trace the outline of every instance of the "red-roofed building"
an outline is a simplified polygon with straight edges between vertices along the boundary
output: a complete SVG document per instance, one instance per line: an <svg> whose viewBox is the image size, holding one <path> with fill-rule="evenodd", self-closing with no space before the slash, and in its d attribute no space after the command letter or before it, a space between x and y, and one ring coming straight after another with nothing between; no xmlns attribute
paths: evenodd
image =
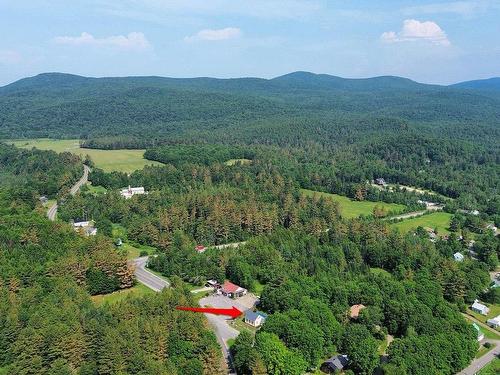
<svg viewBox="0 0 500 375"><path fill-rule="evenodd" d="M226 296L231 298L235 298L240 297L248 293L246 289L239 286L230 282L230 281L226 280L219 290L220 293Z"/></svg>
<svg viewBox="0 0 500 375"><path fill-rule="evenodd" d="M197 245L195 248L195 250L199 253L203 253L206 249L206 247L202 245Z"/></svg>

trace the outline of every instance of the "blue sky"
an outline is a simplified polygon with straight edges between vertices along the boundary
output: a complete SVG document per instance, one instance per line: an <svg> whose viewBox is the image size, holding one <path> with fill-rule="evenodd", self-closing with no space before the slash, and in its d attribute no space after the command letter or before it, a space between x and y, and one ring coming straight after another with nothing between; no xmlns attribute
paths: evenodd
<svg viewBox="0 0 500 375"><path fill-rule="evenodd" d="M53 71L95 76L156 75L178 77L208 76L221 77L255 76L268 78L299 70L349 77L365 77L383 75L398 75L425 82L446 84L465 80L500 76L500 0L456 1L440 1L353 0L349 1L303 0L93 0L85 1L71 0L0 0L0 86L23 77Z"/></svg>

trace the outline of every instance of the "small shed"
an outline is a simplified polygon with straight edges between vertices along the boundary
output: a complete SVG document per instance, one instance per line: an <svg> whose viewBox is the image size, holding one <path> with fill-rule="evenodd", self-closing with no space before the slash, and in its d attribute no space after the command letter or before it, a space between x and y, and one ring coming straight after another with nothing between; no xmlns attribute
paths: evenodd
<svg viewBox="0 0 500 375"><path fill-rule="evenodd" d="M455 261L458 262L462 262L464 259L464 255L459 252L456 252L453 256Z"/></svg>

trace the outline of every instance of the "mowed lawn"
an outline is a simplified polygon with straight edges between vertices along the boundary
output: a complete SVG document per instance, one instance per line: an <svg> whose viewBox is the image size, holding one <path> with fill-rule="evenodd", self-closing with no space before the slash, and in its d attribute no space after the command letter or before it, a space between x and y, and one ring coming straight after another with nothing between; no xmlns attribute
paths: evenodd
<svg viewBox="0 0 500 375"><path fill-rule="evenodd" d="M7 142L21 148L31 148L35 147L42 150L52 150L59 153L66 151L82 156L89 155L97 167L102 169L107 172L118 171L129 173L142 168L147 165L161 165L161 163L144 159L143 155L146 150L106 150L88 149L80 148L78 140L64 140L42 139L33 139L29 140L14 140Z"/></svg>
<svg viewBox="0 0 500 375"><path fill-rule="evenodd" d="M428 227L433 229L438 228L438 235L449 234L449 227L452 216L453 215L445 212L437 212L421 216L415 218L407 219L403 221L391 224L392 227L397 228L402 232L408 232L415 229L420 226L423 227Z"/></svg>
<svg viewBox="0 0 500 375"><path fill-rule="evenodd" d="M406 207L404 205L391 203L366 201L354 201L349 198L344 196L305 189L301 189L302 193L308 196L322 196L333 200L339 203L339 207L341 215L346 218L354 218L363 215L367 216L372 215L374 207L377 206L381 207L388 212L399 213L403 211Z"/></svg>

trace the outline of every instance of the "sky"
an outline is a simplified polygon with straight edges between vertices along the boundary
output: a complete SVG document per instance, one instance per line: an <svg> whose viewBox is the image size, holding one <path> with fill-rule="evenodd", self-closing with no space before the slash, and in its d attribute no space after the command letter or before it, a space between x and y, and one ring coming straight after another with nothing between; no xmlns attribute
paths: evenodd
<svg viewBox="0 0 500 375"><path fill-rule="evenodd" d="M462 81L500 76L500 0L443 1L355 0L345 1L323 0L98 0L0 0L0 86L24 77L46 72L63 72L95 77L110 76L156 76L184 77L207 76L224 78L233 77L258 77L269 78L300 70L352 78L392 75L407 77L420 82L446 84Z"/></svg>

